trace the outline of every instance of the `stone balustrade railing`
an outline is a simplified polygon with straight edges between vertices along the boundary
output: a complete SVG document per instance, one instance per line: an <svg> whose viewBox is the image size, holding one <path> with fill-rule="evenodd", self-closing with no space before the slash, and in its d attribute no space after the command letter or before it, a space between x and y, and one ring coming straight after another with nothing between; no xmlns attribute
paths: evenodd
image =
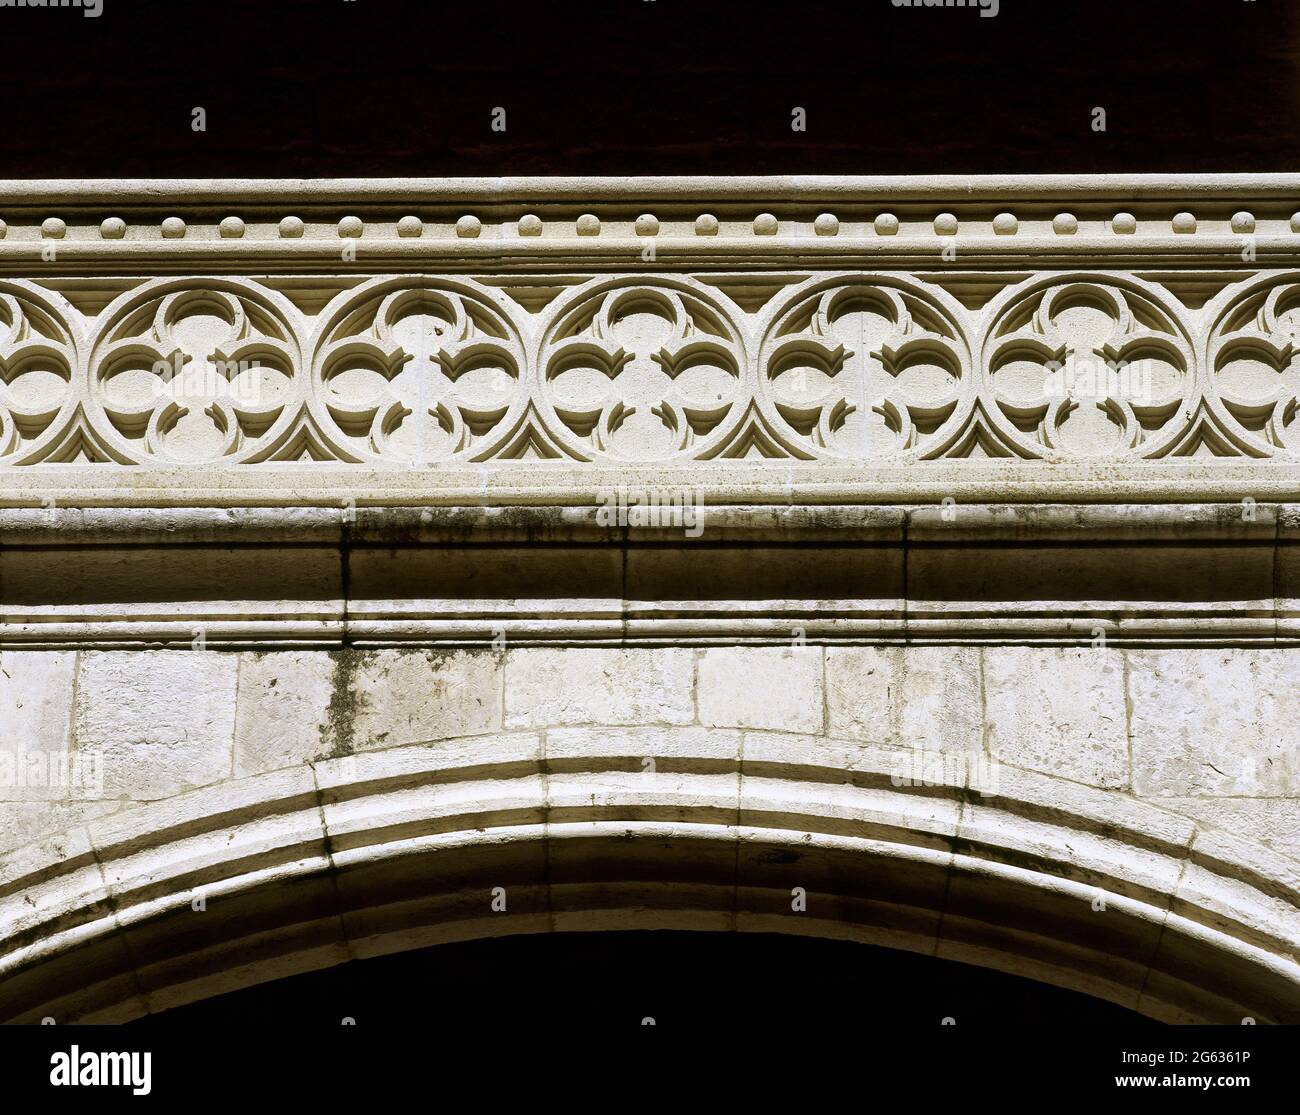
<svg viewBox="0 0 1300 1115"><path fill-rule="evenodd" d="M343 464L430 472L525 462L522 477L582 464L620 470L747 462L778 478L794 467L905 468L912 482L931 478L949 461L1010 464L1018 481L1051 464L1129 476L1128 465L1268 463L1242 490L1300 464L1300 370L1294 343L1300 312L1299 176L1075 179L697 179L284 183L0 183L0 470L81 464L196 469Z"/></svg>

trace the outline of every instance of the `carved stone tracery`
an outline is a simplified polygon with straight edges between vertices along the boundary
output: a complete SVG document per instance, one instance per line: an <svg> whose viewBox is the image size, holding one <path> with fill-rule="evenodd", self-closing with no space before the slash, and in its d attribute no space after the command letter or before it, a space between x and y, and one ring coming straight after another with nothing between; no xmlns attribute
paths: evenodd
<svg viewBox="0 0 1300 1115"><path fill-rule="evenodd" d="M764 399L803 445L819 456L856 459L884 457L927 448L950 426L970 385L968 353L956 310L939 306L939 292L892 280L858 281L848 277L831 283L821 282L783 311L767 340L761 381Z"/></svg>
<svg viewBox="0 0 1300 1115"><path fill-rule="evenodd" d="M812 280L746 312L719 291L674 275L614 277L579 286L533 311L473 280L418 276L374 280L335 297L313 320L254 279L159 281L123 296L93 320L31 283L0 290L0 467L75 461L231 465L295 459L434 468L440 461L536 458L648 462L754 456L831 462L968 456L981 446L993 455L1048 460L1291 456L1300 448L1300 282L1289 276L1255 278L1232 286L1205 308L1192 310L1156 284L1084 273L1041 276L1004 292L978 314L957 306L939 286L899 275L843 274ZM87 361L74 337L90 335Z"/></svg>
<svg viewBox="0 0 1300 1115"><path fill-rule="evenodd" d="M312 386L308 408L321 444L341 459L424 466L461 455L480 459L496 450L502 431L521 408L522 352L517 332L498 306L473 287L430 280L372 283L324 316L329 328L314 352Z"/></svg>
<svg viewBox="0 0 1300 1115"><path fill-rule="evenodd" d="M9 283L0 287L0 467L37 462L47 458L61 428L75 408L78 391L73 377L77 361L72 335L55 310L32 297L32 293Z"/></svg>
<svg viewBox="0 0 1300 1115"><path fill-rule="evenodd" d="M543 411L557 419L555 425L576 455L638 460L663 460L678 457L704 457L727 434L748 387L739 324L736 311L682 283L671 281L604 284L553 313L545 332L540 361Z"/></svg>
<svg viewBox="0 0 1300 1115"><path fill-rule="evenodd" d="M290 311L259 285L243 281L199 282L148 284L142 294L132 293L104 311L92 345L85 413L90 426L86 442L123 463L161 462L174 464L239 463L259 459L261 447L271 442L292 420L302 396L299 337Z"/></svg>

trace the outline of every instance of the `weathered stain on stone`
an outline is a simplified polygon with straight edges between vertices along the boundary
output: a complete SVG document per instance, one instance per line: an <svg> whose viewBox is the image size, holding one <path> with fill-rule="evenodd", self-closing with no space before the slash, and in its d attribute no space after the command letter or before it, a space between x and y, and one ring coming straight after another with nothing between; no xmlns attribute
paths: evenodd
<svg viewBox="0 0 1300 1115"><path fill-rule="evenodd" d="M355 748L355 727L359 704L367 699L357 692L355 684L359 669L369 653L349 648L344 650L329 652L334 664L331 694L324 721L320 728L323 752L315 757L315 761L352 755Z"/></svg>

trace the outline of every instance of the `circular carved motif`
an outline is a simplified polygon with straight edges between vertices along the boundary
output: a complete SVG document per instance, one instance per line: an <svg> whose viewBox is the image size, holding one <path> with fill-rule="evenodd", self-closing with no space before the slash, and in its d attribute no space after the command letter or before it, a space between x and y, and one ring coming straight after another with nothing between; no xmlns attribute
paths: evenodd
<svg viewBox="0 0 1300 1115"><path fill-rule="evenodd" d="M945 287L903 274L826 273L772 296L785 279L717 279L749 312L720 290L683 275L617 275L565 288L557 277L505 293L469 278L414 276L375 278L333 298L309 328L303 313L276 291L244 278L213 277L148 281L107 305L87 339L85 320L63 297L21 280L0 282L0 466L80 461L222 465L309 460L411 466L533 458L641 462L753 458L897 463L979 456L1057 461L1289 455L1300 451L1300 272L1271 272L1226 288L1201 310L1191 311L1166 289L1132 275L1089 273L1038 275L993 298L978 327Z"/></svg>
<svg viewBox="0 0 1300 1115"><path fill-rule="evenodd" d="M1013 298L996 316L985 352L993 415L1001 421L1003 432L1025 455L1076 458L1125 455L1160 456L1185 431L1195 404L1196 388L1191 350L1173 315L1150 295L1137 289L1088 280L1055 282Z"/></svg>
<svg viewBox="0 0 1300 1115"><path fill-rule="evenodd" d="M221 459L246 460L281 430L294 412L300 388L297 374L298 348L294 331L267 293L244 283L200 287L174 284L154 297L132 296L124 307L107 311L109 321L94 349L91 365L92 402L107 421L98 423L99 431L130 460L196 464Z"/></svg>
<svg viewBox="0 0 1300 1115"><path fill-rule="evenodd" d="M967 350L958 325L942 310L913 291L881 281L863 279L823 285L801 296L778 316L763 345L760 382L764 403L774 412L785 435L820 457L876 458L917 450L923 453L950 427L970 389Z"/></svg>
<svg viewBox="0 0 1300 1115"><path fill-rule="evenodd" d="M744 397L743 348L738 330L722 312L698 293L685 287L636 284L593 290L561 312L547 332L541 354L543 403L564 437L581 455L633 460L657 460L683 455L704 456L725 437Z"/></svg>
<svg viewBox="0 0 1300 1115"><path fill-rule="evenodd" d="M40 459L41 450L57 437L64 422L75 405L74 373L75 361L73 341L65 324L23 292L0 289L0 460L11 463Z"/></svg>
<svg viewBox="0 0 1300 1115"><path fill-rule="evenodd" d="M1230 435L1255 454L1300 451L1300 299L1300 284L1291 279L1252 290L1233 299L1217 320L1211 333L1209 361L1212 387L1219 417L1224 421Z"/></svg>
<svg viewBox="0 0 1300 1115"><path fill-rule="evenodd" d="M410 285L412 280L386 281L350 299L336 314L314 363L319 420L340 444L344 458L372 458L418 466L459 456L481 459L491 453L523 404L523 350L516 333L500 307L467 286Z"/></svg>

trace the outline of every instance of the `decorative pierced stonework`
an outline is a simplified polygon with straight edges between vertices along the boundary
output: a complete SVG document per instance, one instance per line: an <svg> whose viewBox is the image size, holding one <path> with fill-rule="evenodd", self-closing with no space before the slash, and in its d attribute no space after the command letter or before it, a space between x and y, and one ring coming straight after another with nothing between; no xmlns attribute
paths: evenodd
<svg viewBox="0 0 1300 1115"><path fill-rule="evenodd" d="M73 372L77 365L74 340L66 321L66 307L56 307L57 300L11 283L0 284L0 467L42 459L49 452L75 406L77 395Z"/></svg>
<svg viewBox="0 0 1300 1115"><path fill-rule="evenodd" d="M1129 281L1121 285L1084 278L1033 281L1028 290L1014 292L998 310L985 347L984 365L988 370L989 412L1000 416L999 430L1021 456L1159 456L1169 454L1185 431L1196 401L1194 363L1188 338L1158 296Z"/></svg>
<svg viewBox="0 0 1300 1115"><path fill-rule="evenodd" d="M818 281L781 311L765 342L762 368L763 401L803 448L815 455L860 458L889 456L936 445L953 426L959 403L970 396L969 358L959 322L960 308L941 306L938 293L890 279L864 280Z"/></svg>
<svg viewBox="0 0 1300 1115"><path fill-rule="evenodd" d="M291 422L301 395L301 360L293 309L253 284L230 282L202 284L163 282L126 296L106 309L91 349L87 411L89 427L76 430L84 442L82 451L97 460L102 453L123 463L158 461L169 463L243 462L262 459Z"/></svg>
<svg viewBox="0 0 1300 1115"><path fill-rule="evenodd" d="M1300 179L1231 175L1210 180L1172 178L579 180L387 184L42 184L39 192L9 186L0 252L0 469L91 464L243 470L336 465L433 473L525 461L538 478L571 468L773 465L773 470L911 467L922 485L949 461L1002 460L1028 478L1045 465L1148 467L1150 461L1294 461L1300 437L1300 371L1293 338L1300 319L1300 235L1291 216Z"/></svg>
<svg viewBox="0 0 1300 1115"><path fill-rule="evenodd" d="M543 386L543 413L553 417L574 455L640 460L663 460L681 456L706 457L732 430L738 403L745 391L743 346L739 332L716 297L708 298L697 288L671 279L654 285L624 280L587 287L555 312L543 340L540 363Z"/></svg>
<svg viewBox="0 0 1300 1115"><path fill-rule="evenodd" d="M785 289L750 311L695 279L665 274L609 277L581 284L533 311L479 281L429 275L377 278L337 295L316 314L305 314L268 286L250 279L157 280L119 297L93 319L30 281L0 292L0 468L46 463L199 464L216 467L296 461L430 468L442 463L524 459L661 463L749 458L836 463L994 457L1050 461L1289 457L1297 448L1300 375L1293 332L1300 321L1300 283L1269 274L1228 286L1214 302L1199 310L1136 278L1067 273L1039 276L999 294L976 316L937 284L901 275L839 273Z"/></svg>
<svg viewBox="0 0 1300 1115"><path fill-rule="evenodd" d="M347 461L367 460L421 466L461 455L480 459L494 453L522 407L521 371L524 361L517 332L503 310L482 291L466 284L387 280L364 286L360 293L346 297L323 315L325 334L314 358L309 412L312 420L312 451Z"/></svg>
<svg viewBox="0 0 1300 1115"><path fill-rule="evenodd" d="M1225 454L1233 451L1260 456L1300 452L1300 351L1297 347L1297 331L1300 327L1300 283L1296 276L1267 277L1234 294L1214 320L1208 360L1212 388L1207 401L1224 428L1223 444Z"/></svg>

